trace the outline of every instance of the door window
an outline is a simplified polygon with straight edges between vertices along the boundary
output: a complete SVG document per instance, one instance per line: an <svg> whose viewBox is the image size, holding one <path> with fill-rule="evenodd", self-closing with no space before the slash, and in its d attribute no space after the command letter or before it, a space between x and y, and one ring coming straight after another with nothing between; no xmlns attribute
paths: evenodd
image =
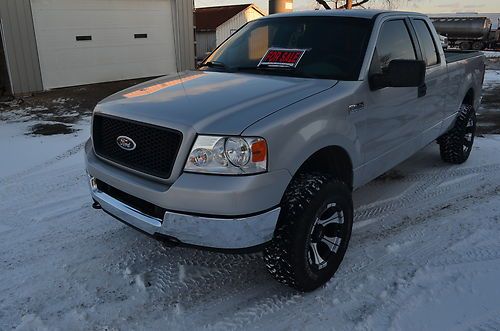
<svg viewBox="0 0 500 331"><path fill-rule="evenodd" d="M438 52L427 23L423 20L417 19L419 20L413 20L413 25L415 29L422 51L424 58L426 62L427 66L432 66L438 64L439 61Z"/></svg>
<svg viewBox="0 0 500 331"><path fill-rule="evenodd" d="M406 60L416 60L416 56L415 49L406 24L404 20L394 20L386 22L382 25L375 52L372 63L371 72L380 72L387 68L390 62L397 59Z"/></svg>

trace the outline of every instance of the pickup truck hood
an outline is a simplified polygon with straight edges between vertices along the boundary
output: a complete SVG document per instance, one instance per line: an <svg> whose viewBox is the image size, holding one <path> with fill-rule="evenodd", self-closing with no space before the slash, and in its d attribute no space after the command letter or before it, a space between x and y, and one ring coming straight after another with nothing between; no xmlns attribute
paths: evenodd
<svg viewBox="0 0 500 331"><path fill-rule="evenodd" d="M338 81L240 73L213 72L207 71L190 71L182 73L159 78L133 87L106 98L97 106L95 112L111 115L168 127L190 127L202 134L239 134L250 125L263 118L289 105L334 86Z"/></svg>

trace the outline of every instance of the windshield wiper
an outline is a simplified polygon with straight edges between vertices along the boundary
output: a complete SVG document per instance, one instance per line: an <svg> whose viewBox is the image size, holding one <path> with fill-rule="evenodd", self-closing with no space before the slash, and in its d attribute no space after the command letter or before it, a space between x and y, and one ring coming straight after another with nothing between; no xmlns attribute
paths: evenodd
<svg viewBox="0 0 500 331"><path fill-rule="evenodd" d="M229 71L228 68L228 66L222 62L218 61L209 61L204 63L203 62L202 67L218 68L221 68L225 70L225 71Z"/></svg>
<svg viewBox="0 0 500 331"><path fill-rule="evenodd" d="M269 73L273 72L277 74L290 74L291 76L305 78L321 78L320 76L308 74L303 71L298 69L294 67L264 66L248 66L232 67L228 67L225 63L218 61L209 61L204 63L203 63L201 67L220 68L227 72L251 71L264 73Z"/></svg>
<svg viewBox="0 0 500 331"><path fill-rule="evenodd" d="M319 78L318 76L309 74L306 73L301 70L297 70L297 68L291 67L284 67L262 66L258 66L260 67L252 66L249 66L245 67L238 67L230 68L235 70L236 71L259 71L268 73L270 72L274 72L282 74L286 74L289 73L293 75L291 76L306 78Z"/></svg>
<svg viewBox="0 0 500 331"><path fill-rule="evenodd" d="M261 65L259 66L246 66L236 67L233 69L240 70L249 70L253 69L258 70L273 70L290 71L294 71L297 69L293 67L279 66Z"/></svg>

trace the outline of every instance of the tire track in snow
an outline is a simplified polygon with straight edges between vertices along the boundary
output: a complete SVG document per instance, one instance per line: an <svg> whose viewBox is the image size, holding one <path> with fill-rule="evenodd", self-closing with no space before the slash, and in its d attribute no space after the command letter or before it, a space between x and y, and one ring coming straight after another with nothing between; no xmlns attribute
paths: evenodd
<svg viewBox="0 0 500 331"><path fill-rule="evenodd" d="M482 247L472 249L464 252L456 253L448 253L445 255L440 255L430 261L428 265L432 267L442 267L461 264L481 262L495 260L500 259L500 245L496 246Z"/></svg>
<svg viewBox="0 0 500 331"><path fill-rule="evenodd" d="M146 240L140 239L135 243L146 242L143 246L134 246L135 255L131 258L128 253L122 256L125 265L140 262L129 276L144 275L143 281L152 283L147 290L157 304L167 307L180 302L184 308L198 307L208 305L203 309L212 310L211 304L225 302L237 295L248 294L239 307L225 307L219 316L224 313L232 316L212 324L207 322L208 327L247 327L264 316L279 312L288 307L293 307L292 311L298 312L301 307L296 307L304 300L304 295L285 290L263 274L264 270L261 266L260 256L234 256L180 249L164 250ZM391 218L396 219L401 208L409 207L415 211L430 197L451 192L456 188L476 183L475 178L470 178L450 185L438 186L446 183L446 179L455 178L457 171L451 171L444 174L418 174L409 178L415 182L417 177L426 182L419 183L404 194L406 200L400 205L395 201L370 207L381 209L373 214L383 218L391 214ZM352 282L360 282L368 275L374 273L385 265L399 262L402 257L389 253L370 258L365 251L359 249L352 252L352 261L340 270L347 269L327 285L326 290L344 297L348 297L346 290L337 290L340 288L349 289ZM75 170L69 169L67 173L50 180L43 179L34 184L23 182L21 190L29 193L28 197L35 196L45 198L38 192L29 192L30 188L42 182L48 183L48 190L60 190L62 184L67 191L82 184L79 180L85 175L80 175L68 182L67 176L77 174ZM358 236L357 239L370 240L374 242L388 230L390 235L396 231L403 231L411 226L425 221L429 214L416 213L421 219L396 223L390 219L392 227L380 229L373 225L364 230L367 236ZM415 263L426 260L440 248L446 248L447 243L423 244L415 251L407 255ZM484 166L473 168L455 170L480 174L491 170ZM403 238L422 238L422 233L410 233ZM105 266L109 267L118 262L114 260ZM478 185L471 185L470 191L475 189ZM200 291L192 295L188 292L193 291ZM29 178L32 174L27 174L23 179ZM356 219L360 220L359 213ZM362 262L351 263L358 260Z"/></svg>
<svg viewBox="0 0 500 331"><path fill-rule="evenodd" d="M258 298L251 309L246 309L236 312L231 318L227 318L214 324L205 325L205 329L210 330L232 330L245 329L252 325L254 321L262 318L266 316L282 310L284 306L298 303L302 298L302 294L290 293L286 295L268 295L268 289L258 291L264 295Z"/></svg>
<svg viewBox="0 0 500 331"><path fill-rule="evenodd" d="M339 276L337 275L327 284L326 289L328 289L335 284L335 289L342 289L349 288L350 284L359 282L368 275L372 274L379 268L388 265L402 259L398 256L390 253L385 254L374 259L367 263L364 263L367 257L363 251L352 257L353 260L364 261L353 265L347 272ZM437 241L433 242L425 242L417 248L412 248L411 252L406 252L405 259L411 260L413 264L424 264L438 251L446 250L452 242L442 242ZM266 310L261 307L252 307L242 312L237 312L237 316L233 316L224 320L222 325L236 329L243 328L256 322L264 316L258 313ZM404 224L404 228L424 222L429 219L428 215L440 210L439 205L432 210L425 213L417 213L418 216L416 221L411 221ZM283 298L284 300L275 302L275 307L282 307L279 309L275 309L270 312L271 313L281 310L292 303ZM246 325L240 321L237 323L239 315L246 316L259 316ZM409 238L415 237L415 233L409 233L399 241L404 241ZM342 291L335 291L335 295L341 295L345 298L350 294ZM397 224L395 228L402 231L402 224ZM489 195L487 191L482 198ZM304 313L301 311L297 311L297 314ZM418 206L413 207L418 210ZM447 201L442 203L446 205ZM460 212L457 209L456 213Z"/></svg>
<svg viewBox="0 0 500 331"><path fill-rule="evenodd" d="M500 330L500 310L493 313L487 314L485 316L481 316L473 321L462 327L456 330L471 331L496 331Z"/></svg>
<svg viewBox="0 0 500 331"><path fill-rule="evenodd" d="M44 200L40 202L42 203L37 204L33 204L25 208L19 209L19 212L25 213L38 212L48 210L61 210L68 209L68 206L75 207L70 205L75 204L75 200L81 200L85 199L84 201L88 202L88 192L83 194L79 194L68 197L67 196L60 199L55 200L48 200L50 201ZM40 214L37 215L40 216Z"/></svg>
<svg viewBox="0 0 500 331"><path fill-rule="evenodd" d="M297 314L304 314L303 307L290 307L300 303L305 294L296 293L296 296L287 295L273 296L271 301L269 296L258 299L250 306L237 312L229 317L227 317L211 325L206 326L209 329L244 329L252 325L264 317L286 309L291 316L295 314L289 310L298 309ZM390 264L400 258L389 253L385 254L367 262L366 256L354 256L350 257L350 261L362 261L350 266L346 265L341 266L338 273L322 290L331 291L337 295L341 294L342 291L337 291L337 289L349 288L349 284L358 283L367 275L372 273L381 266ZM415 250L414 254L421 253L432 254L435 250L437 243L429 243L421 246ZM344 296L349 295L344 292ZM363 253L354 255L363 255ZM353 255L352 252L347 254Z"/></svg>
<svg viewBox="0 0 500 331"><path fill-rule="evenodd" d="M4 211L9 209L17 211L30 208L34 205L40 205L40 207L50 204L64 203L68 196L77 196L80 198L89 193L85 181L86 177L83 166L80 168L73 165L68 165L56 170L47 171L47 175L33 174L33 179L22 179L3 184L0 184L4 188L0 192L0 206ZM25 205L27 201L29 201L29 205ZM67 195L60 194L64 192ZM22 200L18 199L22 196ZM86 201L90 201L89 197Z"/></svg>
<svg viewBox="0 0 500 331"><path fill-rule="evenodd" d="M418 246L404 252L404 258L398 254L386 253L371 260L362 249L353 252L353 248L351 244L351 251L349 261L362 261L350 266L343 265L336 276L329 282L323 290L329 291L342 302L349 299L350 295L345 289L349 289L351 284L360 283L369 275L376 274L378 269L401 261L415 265L424 266L437 252L447 250L457 238L450 238L446 241L434 240L420 242ZM295 304L300 302L303 295L300 294L292 300L287 296L276 296L273 301L272 309L268 309L266 298L261 298L250 306L207 327L217 329L221 327L232 329L242 329L252 326L265 316L287 309L289 316L308 314L309 310L304 311L304 307ZM443 199L432 208L426 208L425 212L417 212L414 219L393 224L393 229L398 235L404 230L429 221L432 215L442 210L441 206L448 204L449 199ZM468 205L489 197L497 192L498 188L484 190L478 198L469 199ZM398 241L402 242L417 237L425 237L424 233L416 234L408 230ZM412 210L419 210L419 205L414 203ZM377 232L368 235L377 239ZM384 228L382 232L391 231L391 229ZM310 313L315 314L314 308ZM453 212L459 213L460 209Z"/></svg>
<svg viewBox="0 0 500 331"><path fill-rule="evenodd" d="M360 206L355 212L355 222L377 217L412 205L417 202L435 197L464 186L476 181L476 177L470 177L453 184L440 186L435 183L443 184L448 180L468 175L479 175L487 173L496 172L500 171L500 164L489 165L470 168L456 169L446 171L442 173L438 172L434 173L410 175L406 180L408 182L423 182L410 188L408 191L404 192L400 196L385 202L372 204L368 207Z"/></svg>
<svg viewBox="0 0 500 331"><path fill-rule="evenodd" d="M40 164L33 166L28 169L1 179L0 180L0 185L6 185L15 182L19 181L25 177L33 175L42 170L60 161L70 157L76 154L81 151L84 147L86 142L83 142L79 144L52 158Z"/></svg>
<svg viewBox="0 0 500 331"><path fill-rule="evenodd" d="M277 313L286 309L289 316L314 314L317 313L316 308L309 309L305 309L300 304L306 294L297 293L294 295L268 295L252 302L251 306L245 308L240 310L228 317L223 318L222 320L206 326L207 329L244 329L248 328L267 316ZM347 297L351 294L342 289L349 289L352 284L360 283L367 275L376 274L376 270L385 265L390 265L401 258L388 253L360 265L355 265L350 268L347 266L342 266L339 270L340 275L335 275L332 279L321 291L328 291L342 302L343 298ZM439 245L438 243L431 243L422 245L414 251L412 255L431 256ZM271 292L272 286L269 286L265 293ZM357 260L358 258L354 257L350 260Z"/></svg>
<svg viewBox="0 0 500 331"><path fill-rule="evenodd" d="M496 317L493 317L483 322L481 322L474 326L468 328L468 330L475 331L496 331L500 330L500 317L497 316L500 315L500 311L499 310Z"/></svg>
<svg viewBox="0 0 500 331"><path fill-rule="evenodd" d="M149 282L147 290L157 303L167 307L178 304L184 309L202 305L204 302L229 300L234 295L246 291L267 278L267 274L262 266L261 256L257 254L247 255L229 255L185 248L161 248L162 244L156 245L140 240L143 244L135 245L134 251L129 252L117 263L121 267L115 271L123 274L123 269L128 270L124 273L130 278L141 277ZM219 293L225 293L228 297L221 297Z"/></svg>

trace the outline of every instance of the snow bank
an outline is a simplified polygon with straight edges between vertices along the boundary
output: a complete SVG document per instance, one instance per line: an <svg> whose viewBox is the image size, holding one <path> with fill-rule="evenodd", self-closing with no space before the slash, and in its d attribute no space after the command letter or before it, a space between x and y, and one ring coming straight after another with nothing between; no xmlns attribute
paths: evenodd
<svg viewBox="0 0 500 331"><path fill-rule="evenodd" d="M496 93L493 91L495 91L499 88L500 84L500 70L486 70L485 74L485 78L483 86L483 92L486 93Z"/></svg>
<svg viewBox="0 0 500 331"><path fill-rule="evenodd" d="M500 51L487 51L483 52L487 58L499 58L500 56Z"/></svg>

